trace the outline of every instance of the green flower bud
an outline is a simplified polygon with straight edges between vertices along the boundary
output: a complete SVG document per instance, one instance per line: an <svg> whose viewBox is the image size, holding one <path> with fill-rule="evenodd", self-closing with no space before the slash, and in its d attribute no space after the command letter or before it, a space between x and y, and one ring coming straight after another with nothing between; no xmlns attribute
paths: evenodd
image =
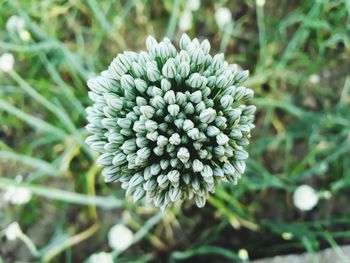
<svg viewBox="0 0 350 263"><path fill-rule="evenodd" d="M191 42L191 41L187 34L183 34L181 37L179 44L180 45L180 49L185 50L186 50L188 46Z"/></svg>
<svg viewBox="0 0 350 263"><path fill-rule="evenodd" d="M97 164L100 166L108 166L112 164L113 156L113 154L109 153L104 153L98 157L97 160Z"/></svg>
<svg viewBox="0 0 350 263"><path fill-rule="evenodd" d="M158 43L155 38L151 37L153 36L148 36L146 40L146 44L147 50L151 51L154 47L158 45Z"/></svg>
<svg viewBox="0 0 350 263"><path fill-rule="evenodd" d="M233 175L235 174L235 170L233 166L234 165L229 164L231 163L226 162L223 166L223 170L225 175Z"/></svg>
<svg viewBox="0 0 350 263"><path fill-rule="evenodd" d="M220 53L220 54L215 55L212 60L212 65L211 65L212 67L215 71L220 69L223 66L224 62L224 54Z"/></svg>
<svg viewBox="0 0 350 263"><path fill-rule="evenodd" d="M179 65L177 71L178 69L178 74L184 79L189 75L190 71L190 66L189 62L185 61L182 61Z"/></svg>
<svg viewBox="0 0 350 263"><path fill-rule="evenodd" d="M158 135L157 141L157 145L161 147L163 147L167 145L168 144L168 140L165 136L161 135L159 137Z"/></svg>
<svg viewBox="0 0 350 263"><path fill-rule="evenodd" d="M196 49L191 55L191 59L193 63L197 65L201 65L204 61L205 57L204 51L203 53L202 49Z"/></svg>
<svg viewBox="0 0 350 263"><path fill-rule="evenodd" d="M235 156L236 160L242 161L248 158L249 156L249 155L246 151L242 150L236 150L235 152Z"/></svg>
<svg viewBox="0 0 350 263"><path fill-rule="evenodd" d="M157 122L156 122L152 120L149 120L145 121L145 127L147 131L151 132L157 130L158 126Z"/></svg>
<svg viewBox="0 0 350 263"><path fill-rule="evenodd" d="M208 54L210 51L210 44L208 40L206 38L201 44L201 49L203 50L204 54Z"/></svg>
<svg viewBox="0 0 350 263"><path fill-rule="evenodd" d="M147 118L149 119L152 118L155 112L155 109L153 107L149 106L141 106L140 108L140 112Z"/></svg>
<svg viewBox="0 0 350 263"><path fill-rule="evenodd" d="M173 104L175 104L176 100L176 98L175 94L173 90L170 90L166 92L164 96L164 101L170 105Z"/></svg>
<svg viewBox="0 0 350 263"><path fill-rule="evenodd" d="M137 62L133 62L132 65L132 71L135 76L136 77L138 78L143 76L146 73L144 68L139 64Z"/></svg>
<svg viewBox="0 0 350 263"><path fill-rule="evenodd" d="M199 131L197 128L192 128L194 129L190 129L187 133L188 136L193 140L198 140L200 138Z"/></svg>
<svg viewBox="0 0 350 263"><path fill-rule="evenodd" d="M196 205L200 208L205 206L206 201L206 197L204 196L202 196L196 195L195 198Z"/></svg>
<svg viewBox="0 0 350 263"><path fill-rule="evenodd" d="M202 92L199 90L196 91L190 95L190 98L191 102L196 103L194 104L198 104L198 103L202 102Z"/></svg>
<svg viewBox="0 0 350 263"><path fill-rule="evenodd" d="M229 139L230 138L226 135L222 133L221 133L216 136L216 140L218 145L224 145L228 143Z"/></svg>
<svg viewBox="0 0 350 263"><path fill-rule="evenodd" d="M177 58L178 62L186 62L190 63L191 60L189 55L188 52L184 51L186 50L181 50L178 55Z"/></svg>
<svg viewBox="0 0 350 263"><path fill-rule="evenodd" d="M245 171L246 167L246 163L243 161L237 161L233 163L234 167L237 171L238 173L243 174Z"/></svg>
<svg viewBox="0 0 350 263"><path fill-rule="evenodd" d="M151 62L147 62L146 65L146 71L148 79L152 82L155 82L159 80L161 76L161 74L157 67L152 63Z"/></svg>
<svg viewBox="0 0 350 263"><path fill-rule="evenodd" d="M245 70L240 72L236 75L235 79L237 83L241 83L245 81L248 78L249 74L249 70Z"/></svg>
<svg viewBox="0 0 350 263"><path fill-rule="evenodd" d="M203 163L197 159L196 158L193 162L193 171L196 172L201 172L203 169Z"/></svg>
<svg viewBox="0 0 350 263"><path fill-rule="evenodd" d="M184 109L185 113L190 115L194 113L195 111L195 109L192 103L188 103L185 107Z"/></svg>
<svg viewBox="0 0 350 263"><path fill-rule="evenodd" d="M223 169L219 168L220 167L215 167L213 170L213 175L216 177L220 177L220 178L224 177L224 173Z"/></svg>
<svg viewBox="0 0 350 263"><path fill-rule="evenodd" d="M144 137L137 137L136 139L136 143L137 147L142 148L147 147L148 143L148 139Z"/></svg>
<svg viewBox="0 0 350 263"><path fill-rule="evenodd" d="M131 120L124 118L120 119L118 119L117 123L120 128L130 128L132 123L131 124Z"/></svg>
<svg viewBox="0 0 350 263"><path fill-rule="evenodd" d="M188 84L193 88L198 88L202 86L204 82L204 81L200 74L196 73L192 73L194 74L191 74L189 80L188 79Z"/></svg>
<svg viewBox="0 0 350 263"><path fill-rule="evenodd" d="M207 134L209 137L213 137L217 136L220 132L220 130L215 126L208 126L207 130Z"/></svg>
<svg viewBox="0 0 350 263"><path fill-rule="evenodd" d="M156 141L157 141L158 136L158 132L156 131L152 131L154 132L147 132L146 137L148 139L151 141L155 142Z"/></svg>
<svg viewBox="0 0 350 263"><path fill-rule="evenodd" d="M229 135L232 139L238 139L242 138L243 135L240 129L235 129L231 130L231 131Z"/></svg>
<svg viewBox="0 0 350 263"><path fill-rule="evenodd" d="M149 148L145 147L140 149L136 152L138 158L142 159L144 160L149 158L151 152Z"/></svg>
<svg viewBox="0 0 350 263"><path fill-rule="evenodd" d="M181 143L181 139L178 133L174 133L169 139L169 142L174 145L179 145Z"/></svg>
<svg viewBox="0 0 350 263"><path fill-rule="evenodd" d="M253 90L249 89L246 89L244 95L242 99L245 100L251 100L253 98L254 94Z"/></svg>
<svg viewBox="0 0 350 263"><path fill-rule="evenodd" d="M180 107L178 105L174 104L170 105L167 107L167 108L170 115L175 117L176 116L177 116L180 110Z"/></svg>
<svg viewBox="0 0 350 263"><path fill-rule="evenodd" d="M171 182L178 182L180 177L180 175L179 171L175 170L171 170L167 175L168 180Z"/></svg>
<svg viewBox="0 0 350 263"><path fill-rule="evenodd" d="M214 121L216 116L216 111L214 109L210 108L207 109L201 112L200 116L199 117L201 122L204 123L210 123Z"/></svg>
<svg viewBox="0 0 350 263"><path fill-rule="evenodd" d="M134 86L135 88L135 85L133 77L130 75L126 75L128 74L121 76L121 84L124 89L131 89L129 90L133 89Z"/></svg>
<svg viewBox="0 0 350 263"><path fill-rule="evenodd" d="M112 161L113 165L118 166L120 166L126 162L126 155L122 153L117 153L114 157Z"/></svg>
<svg viewBox="0 0 350 263"><path fill-rule="evenodd" d="M138 92L142 93L141 94L145 92L148 86L146 82L144 80L140 79L135 79L134 84L135 82L135 86Z"/></svg>
<svg viewBox="0 0 350 263"><path fill-rule="evenodd" d="M110 93L106 93L103 95L106 102L109 106L118 111L122 109L123 105L123 101L116 95Z"/></svg>
<svg viewBox="0 0 350 263"><path fill-rule="evenodd" d="M183 130L187 132L188 131L194 128L194 124L191 120L187 119L186 119L183 124Z"/></svg>
<svg viewBox="0 0 350 263"><path fill-rule="evenodd" d="M229 95L225 95L220 99L220 103L222 107L226 109L227 108L228 108L232 105L233 101L233 97Z"/></svg>
<svg viewBox="0 0 350 263"><path fill-rule="evenodd" d="M235 97L235 101L239 101L242 100L246 92L246 88L242 86L240 86L236 88L236 93L234 99Z"/></svg>
<svg viewBox="0 0 350 263"><path fill-rule="evenodd" d="M169 193L169 197L172 202L176 202L176 201L180 200L181 196L181 190L177 187L175 188L170 188Z"/></svg>
<svg viewBox="0 0 350 263"><path fill-rule="evenodd" d="M176 68L175 63L173 58L170 58L164 65L162 69L162 74L167 78L174 78L176 74Z"/></svg>

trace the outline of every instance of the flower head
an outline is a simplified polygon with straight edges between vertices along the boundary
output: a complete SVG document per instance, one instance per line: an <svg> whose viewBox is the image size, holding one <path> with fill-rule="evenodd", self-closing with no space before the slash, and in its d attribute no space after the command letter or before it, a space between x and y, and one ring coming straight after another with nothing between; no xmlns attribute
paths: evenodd
<svg viewBox="0 0 350 263"><path fill-rule="evenodd" d="M117 224L112 227L109 231L108 236L108 240L110 247L116 250L124 250L129 247L132 243L133 239L133 233L130 229L125 226L121 224Z"/></svg>
<svg viewBox="0 0 350 263"><path fill-rule="evenodd" d="M32 196L31 191L23 187L22 187L11 186L7 187L5 192L4 195L4 200L15 205L20 205L28 203L31 199Z"/></svg>
<svg viewBox="0 0 350 263"><path fill-rule="evenodd" d="M317 205L319 198L315 190L311 187L307 185L300 185L295 191L293 195L293 202L296 207L301 210L307 211L311 210Z"/></svg>
<svg viewBox="0 0 350 263"><path fill-rule="evenodd" d="M7 239L7 240L12 241L16 240L22 233L22 231L18 223L16 222L14 222L7 226L7 228L5 230L5 235Z"/></svg>
<svg viewBox="0 0 350 263"><path fill-rule="evenodd" d="M237 65L226 62L223 54L209 55L210 43L206 40L199 42L196 38L192 40L185 34L180 38L179 52L166 37L160 44L152 36L146 40L147 52L126 52L119 54L101 75L89 80L90 97L94 102L93 106L87 108L88 122L87 129L91 135L86 140L91 148L101 153L97 161L99 165L104 168L102 172L106 182L119 181L128 195L133 195L135 202L144 197L155 205L164 208L171 203L194 198L198 207L204 206L208 193L214 191L217 184L224 180L236 183L246 169L245 160L249 156L244 147L249 144L250 132L253 127L255 106L246 104L253 96L253 91L240 85L248 76L248 71L239 71Z"/></svg>
<svg viewBox="0 0 350 263"><path fill-rule="evenodd" d="M112 263L114 262L113 257L111 253L103 252L98 252L100 253L93 254L90 256L88 262L91 263Z"/></svg>
<svg viewBox="0 0 350 263"><path fill-rule="evenodd" d="M231 12L228 8L224 7L219 7L215 12L215 19L217 24L220 29L224 29L232 20L232 16Z"/></svg>
<svg viewBox="0 0 350 263"><path fill-rule="evenodd" d="M8 72L12 70L13 70L14 62L14 58L12 54L10 53L5 53L0 56L0 72L2 71L4 72Z"/></svg>

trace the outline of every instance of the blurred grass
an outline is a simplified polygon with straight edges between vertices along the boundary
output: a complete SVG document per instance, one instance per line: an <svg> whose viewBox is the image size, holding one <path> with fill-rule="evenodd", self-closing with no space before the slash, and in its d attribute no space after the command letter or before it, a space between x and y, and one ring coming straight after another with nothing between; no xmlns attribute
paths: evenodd
<svg viewBox="0 0 350 263"><path fill-rule="evenodd" d="M26 206L11 206L0 201L0 227L4 228L10 222L17 221L40 250L39 255L31 255L25 247L16 242L16 249L1 240L0 250L4 261L35 259L56 262L82 262L92 253L111 250L107 245L106 232L113 223L124 222L135 232L135 244L123 253L112 252L119 262L195 262L230 262L238 260L237 251L241 248L247 249L251 258L257 258L307 250L311 254L321 248L331 246L342 260L347 260L338 245L350 242L350 212L348 205L350 182L350 109L350 5L348 0L288 1L267 1L265 6L256 6L255 1L202 1L200 9L194 12L190 35L209 39L212 44L212 53L225 51L228 61L238 63L252 73L246 85L254 89L256 96L255 103L259 109L246 173L238 186L223 184L209 200L209 204L203 209L199 210L186 203L182 208L176 207L163 215L151 208L133 204L124 195L118 186L104 184L94 164L95 156L84 144L84 109L89 103L85 81L105 68L116 54L124 50L140 50L145 48L144 40L149 33L160 39L164 36L177 40L181 33L178 27L179 17L187 6L184 0L149 1L143 0L113 1L18 1L0 1L0 54L11 51L15 56L15 68L10 74L0 73L0 188L18 184L32 191L35 196ZM323 199L313 211L301 214L292 204L291 195L294 188L303 183L309 184L319 191L331 191L332 197L328 200ZM6 20L13 15L22 16L31 35L30 42L24 42L17 36L6 31ZM225 30L218 30L213 14L217 6L225 6L231 9L233 21ZM282 233L290 233L295 237L288 241L282 238ZM14 179L17 174L23 174L24 182L19 183ZM36 235L39 226L43 234Z"/></svg>

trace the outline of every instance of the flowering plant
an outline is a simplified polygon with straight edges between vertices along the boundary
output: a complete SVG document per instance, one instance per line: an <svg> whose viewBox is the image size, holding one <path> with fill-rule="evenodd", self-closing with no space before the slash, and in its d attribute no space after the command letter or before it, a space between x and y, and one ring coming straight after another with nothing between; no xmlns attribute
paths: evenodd
<svg viewBox="0 0 350 263"><path fill-rule="evenodd" d="M118 55L112 62L109 67L98 76L89 80L88 85L91 90L88 95L95 103L86 109L89 123L86 127L90 134L86 141L91 148L101 153L97 161L103 168L102 174L107 182L119 181L128 195L133 195L135 202L144 197L155 205L164 208L177 201L194 198L198 207L204 207L208 192L214 192L216 185L224 179L236 184L245 170L248 154L243 148L249 144L250 133L254 126L253 122L256 106L244 104L253 97L253 91L240 85L248 76L248 70L240 71L236 64L230 64L224 60L224 54L210 55L210 44L208 40L201 42L196 38L192 40L184 33L179 42L180 52L166 37L160 44L152 37L148 37L146 42L147 50L137 53L128 51Z"/></svg>

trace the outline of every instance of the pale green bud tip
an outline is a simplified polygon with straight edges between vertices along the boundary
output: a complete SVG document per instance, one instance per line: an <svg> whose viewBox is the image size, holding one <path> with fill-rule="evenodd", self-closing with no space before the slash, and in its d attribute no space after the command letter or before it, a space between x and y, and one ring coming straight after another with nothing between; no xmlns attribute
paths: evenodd
<svg viewBox="0 0 350 263"><path fill-rule="evenodd" d="M189 161L190 155L190 154L188 150L186 149L188 148L182 147L181 147L177 153L177 157L179 158L181 162L186 163L187 163L188 159Z"/></svg>
<svg viewBox="0 0 350 263"><path fill-rule="evenodd" d="M204 123L210 123L214 121L216 116L216 111L214 109L210 108L208 108L201 112L200 116L199 117L201 122Z"/></svg>
<svg viewBox="0 0 350 263"><path fill-rule="evenodd" d="M132 196L134 201L146 200L163 209L174 203L192 199L199 208L204 206L209 193L214 192L217 185L224 180L236 184L246 169L245 161L249 156L245 149L249 142L251 135L256 107L246 103L253 98L254 91L241 85L248 77L248 70L239 71L237 65L227 63L223 54L210 55L210 44L208 40L200 41L196 38L192 39L184 33L178 43L179 50L166 38L159 42L150 35L146 40L147 51L135 52L128 51L118 55L104 72L98 76L89 80L87 84L90 90L88 94L94 104L86 109L88 124L86 128L89 133L86 142L93 150L100 153L96 163L103 168L102 173L106 182L118 182L128 195Z"/></svg>
<svg viewBox="0 0 350 263"><path fill-rule="evenodd" d="M162 69L162 72L163 76L167 77L168 78L174 78L176 74L176 67L174 61L174 59L169 59L164 65Z"/></svg>

